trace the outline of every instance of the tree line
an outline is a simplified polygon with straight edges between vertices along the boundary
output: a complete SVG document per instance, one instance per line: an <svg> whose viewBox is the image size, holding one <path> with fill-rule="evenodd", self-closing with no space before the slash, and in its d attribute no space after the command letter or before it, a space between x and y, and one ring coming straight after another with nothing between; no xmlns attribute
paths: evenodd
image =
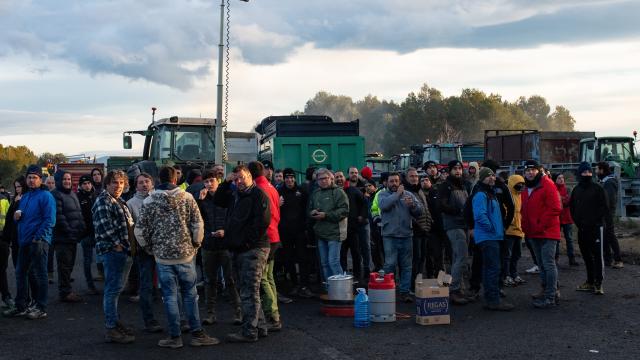
<svg viewBox="0 0 640 360"><path fill-rule="evenodd" d="M487 94L477 89L463 89L460 95L444 97L440 91L425 84L418 92L412 92L400 103L380 99L373 95L368 95L363 99L354 101L351 97L321 91L305 103L304 111L297 111L293 114L327 115L340 122L350 121L360 118L360 133L366 140L366 152L382 152L386 155L408 152L411 145L424 143L428 141L433 143L468 142L482 142L484 137L484 130L496 129L513 130L574 131L575 121L568 109L559 105L551 113L551 107L543 96L535 95L528 97L521 96L514 102L505 101L499 94Z"/></svg>
<svg viewBox="0 0 640 360"><path fill-rule="evenodd" d="M4 185L8 189L12 189L14 180L25 173L28 166L32 164L37 164L43 167L47 167L53 164L68 162L68 158L64 155L60 153L54 154L46 152L38 156L26 146L4 146L0 143L0 185Z"/></svg>

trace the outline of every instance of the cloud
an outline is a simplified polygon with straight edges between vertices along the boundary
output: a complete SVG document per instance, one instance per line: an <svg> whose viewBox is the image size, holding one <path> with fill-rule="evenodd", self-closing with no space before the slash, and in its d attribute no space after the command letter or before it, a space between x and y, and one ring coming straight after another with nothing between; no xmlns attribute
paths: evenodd
<svg viewBox="0 0 640 360"><path fill-rule="evenodd" d="M234 50L246 61L253 64L271 65L285 62L302 47L312 43L316 48L333 49L379 49L407 53L426 48L443 47L496 48L533 47L543 44L599 41L640 36L640 29L635 25L640 8L639 2L616 0L492 0L486 1L464 0L431 0L415 1L393 0L308 0L254 0L247 3L231 0L231 39ZM219 22L219 0L98 0L38 1L0 0L0 56L7 57L26 54L35 59L65 60L93 76L114 74L133 80L143 80L187 91L216 63Z"/></svg>

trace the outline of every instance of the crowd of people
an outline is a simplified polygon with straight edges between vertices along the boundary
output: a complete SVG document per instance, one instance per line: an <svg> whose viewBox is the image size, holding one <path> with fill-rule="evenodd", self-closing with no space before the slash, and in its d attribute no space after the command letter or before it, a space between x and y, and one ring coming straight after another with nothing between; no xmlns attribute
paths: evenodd
<svg viewBox="0 0 640 360"><path fill-rule="evenodd" d="M217 323L216 304L223 290L233 309L231 317L240 330L225 337L228 342L253 342L283 328L279 306L296 298L326 297L325 279L348 272L365 285L372 270L396 274L398 301L413 302L415 277L435 278L440 271L451 272L450 303L460 306L483 299L487 310L508 311L515 307L504 299L503 287L513 287L527 282L519 275L518 264L524 244L529 250L535 265L526 272L540 274L540 291L532 295L534 308L552 309L560 302L558 267L561 238L565 240L569 265L578 267L573 244L574 223L577 229L579 247L586 270L586 280L575 289L603 295L603 267L623 268L613 224L617 201L617 182L608 163L597 163L596 179L590 164L582 163L576 173L577 185L569 192L563 173L551 174L534 160L525 161L523 174L509 174L491 160L465 165L455 160L443 167L429 160L421 169L384 173L375 181L369 168L350 167L346 173L322 168L308 168L302 184L293 168L275 170L269 161L239 165L225 176L223 165L191 170L184 177L179 166L160 167L157 179L133 166L127 172L112 170L105 175L98 167L79 179L77 192L73 191L71 174L62 170L45 179L41 167L33 165L13 183L14 195L0 189L0 290L7 317L47 318L48 289L54 278L52 269L56 266L59 301L74 303L84 300L73 288L73 271L80 243L87 296L102 294L106 342L134 343L134 330L119 318L118 299L125 289L139 305L146 333L164 332L153 310L154 294L161 292L167 323L168 337L157 342L160 347L182 348L182 333L190 332L190 346L216 345L221 341L208 335L202 326ZM15 268L16 298L10 293L7 272L10 257ZM198 288L203 287L206 316L200 317ZM102 292L95 284L103 281Z"/></svg>

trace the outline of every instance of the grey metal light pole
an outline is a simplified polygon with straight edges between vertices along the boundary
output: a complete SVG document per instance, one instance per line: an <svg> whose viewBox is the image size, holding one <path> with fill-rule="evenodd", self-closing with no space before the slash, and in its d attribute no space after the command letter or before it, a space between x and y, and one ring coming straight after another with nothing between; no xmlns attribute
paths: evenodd
<svg viewBox="0 0 640 360"><path fill-rule="evenodd" d="M223 64L224 42L224 16L225 0L221 0L220 9L220 34L218 60L218 73L217 96L217 105L215 129L215 163L224 165L223 162L224 138L222 113L223 103ZM250 0L242 0L241 1L247 2Z"/></svg>

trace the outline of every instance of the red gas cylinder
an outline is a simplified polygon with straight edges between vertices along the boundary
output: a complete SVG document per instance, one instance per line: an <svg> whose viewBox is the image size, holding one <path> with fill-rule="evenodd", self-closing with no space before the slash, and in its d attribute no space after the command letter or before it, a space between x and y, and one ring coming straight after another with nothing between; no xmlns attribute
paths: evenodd
<svg viewBox="0 0 640 360"><path fill-rule="evenodd" d="M396 319L396 305L395 286L394 273L385 274L382 270L378 272L370 274L369 289L370 320L373 322L394 322Z"/></svg>

